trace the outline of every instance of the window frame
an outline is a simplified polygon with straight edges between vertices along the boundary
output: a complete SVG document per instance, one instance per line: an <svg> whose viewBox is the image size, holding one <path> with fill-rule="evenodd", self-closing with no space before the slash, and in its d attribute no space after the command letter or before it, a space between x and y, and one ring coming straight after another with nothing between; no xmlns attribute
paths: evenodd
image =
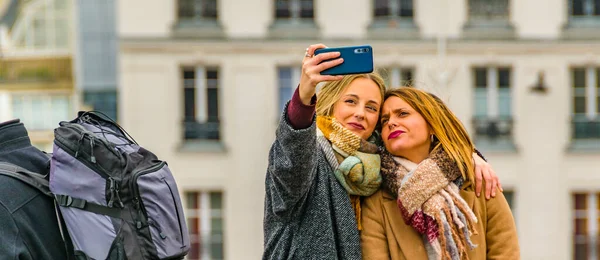
<svg viewBox="0 0 600 260"><path fill-rule="evenodd" d="M225 213L225 192L221 190L189 190L184 193L186 200L190 200L190 196L195 196L195 199L198 203L198 208L189 208L189 201L186 201L185 213L187 226L190 227L189 233L190 241L190 255L197 253L199 257L198 260L213 260L218 259L213 256L211 247L215 242L219 242L221 245L221 254L225 255L224 235L226 214ZM216 235L212 234L212 225L215 218L220 219L222 224L221 229L222 233L220 238ZM211 202L211 194L217 194L221 196L221 202L220 209L213 209ZM193 252L195 242L199 243L198 252ZM193 225L189 225L192 218L200 222ZM198 227L199 230L192 230L193 227ZM199 231L197 232L191 233L194 231ZM226 259L224 257L220 259Z"/></svg>
<svg viewBox="0 0 600 260"><path fill-rule="evenodd" d="M514 70L512 65L490 65L483 64L481 65L476 65L471 68L473 95L473 109L472 116L474 133L473 138L478 147L485 147L492 150L507 151L513 152L517 150L514 141L514 113L513 109L514 103ZM501 94L501 80L500 73L503 69L508 72L507 86L508 100L507 112L503 112ZM479 113L478 105L479 95L478 89L485 88L485 113ZM477 81L477 70L485 70L485 86L480 86ZM493 131L497 131L497 136L493 137L489 131ZM486 133L477 133L485 129Z"/></svg>
<svg viewBox="0 0 600 260"><path fill-rule="evenodd" d="M576 256L577 252L576 249L578 244L582 244L586 246L585 259L597 259L600 250L598 242L600 238L599 234L600 210L600 193L595 191L576 191L571 193L571 198L572 204L571 208L572 240L572 244L571 246L573 259L577 259ZM576 196L585 195L585 209L577 209ZM583 234L577 234L577 220L585 220L585 229Z"/></svg>
<svg viewBox="0 0 600 260"><path fill-rule="evenodd" d="M185 142L197 140L222 141L221 126L221 103L222 96L221 84L222 80L221 67L217 65L205 65L203 66L181 66L180 70L180 74L182 97L182 104L181 111L183 126L183 139ZM194 113L194 118L187 117L187 91L192 85L188 82L186 83L185 75L186 71L194 71L193 85L194 93L193 101ZM218 138L195 138L187 136L188 130L188 125L205 129L209 132L212 131ZM209 105L209 90L216 89L216 119L209 116L211 113ZM210 84L207 71L214 70L217 72L216 84ZM218 128L216 131L210 128ZM212 89L211 85L216 86Z"/></svg>
<svg viewBox="0 0 600 260"><path fill-rule="evenodd" d="M287 0L289 4L288 9L287 9L290 15L289 17L278 17L278 0L273 0L273 16L274 20L278 23L289 23L293 24L306 23L314 23L315 15L315 0ZM302 17L302 11L303 13L302 7L303 1L312 1L312 17Z"/></svg>
<svg viewBox="0 0 600 260"><path fill-rule="evenodd" d="M279 121L279 118L287 101L291 99L300 81L301 71L301 65L292 65L288 66L284 65L282 66L277 66L277 98L277 121ZM283 86L280 70L289 68L290 72L290 80L289 78L290 84L287 86ZM285 88L292 90L290 91L291 95L287 99L282 96L282 89Z"/></svg>

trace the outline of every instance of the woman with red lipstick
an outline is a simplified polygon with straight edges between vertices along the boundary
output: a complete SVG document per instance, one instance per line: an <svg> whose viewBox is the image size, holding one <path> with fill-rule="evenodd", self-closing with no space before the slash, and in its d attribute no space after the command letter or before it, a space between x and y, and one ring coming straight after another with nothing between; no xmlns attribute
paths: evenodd
<svg viewBox="0 0 600 260"><path fill-rule="evenodd" d="M519 247L515 224L508 204L502 193L492 199L477 198L474 193L475 166L471 157L474 150L474 146L462 124L440 99L433 95L417 89L404 87L386 92L381 118L382 137L386 150L381 156L382 189L363 201L363 231L361 235L363 258L368 259L519 259Z"/></svg>
<svg viewBox="0 0 600 260"><path fill-rule="evenodd" d="M276 132L276 139L271 148L265 184L264 251L262 259L361 259L360 235L361 199L374 193L379 189L381 181L379 148L371 142L377 139L373 134L378 122L385 89L384 82L380 76L375 73L340 76L319 75L321 71L336 66L343 62L338 53L325 53L313 56L315 50L326 46L319 44L308 47L303 61L301 81L297 90L285 109ZM317 83L327 81L315 97ZM489 170L490 183L496 176ZM483 168L489 166L483 161Z"/></svg>

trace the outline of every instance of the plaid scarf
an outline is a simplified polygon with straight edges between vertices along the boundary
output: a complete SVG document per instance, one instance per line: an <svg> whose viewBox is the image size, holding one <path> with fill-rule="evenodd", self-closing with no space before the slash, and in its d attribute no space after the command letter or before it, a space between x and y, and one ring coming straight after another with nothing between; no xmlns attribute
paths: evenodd
<svg viewBox="0 0 600 260"><path fill-rule="evenodd" d="M378 190L382 181L380 173L380 158L377 146L363 139L344 127L332 117L327 117L317 116L317 140L328 162L334 171L335 177L345 190L349 193L352 206L355 212L359 231L362 230L361 221L361 217L360 196L370 196Z"/></svg>
<svg viewBox="0 0 600 260"><path fill-rule="evenodd" d="M415 169L410 170L407 163L403 163L403 158L395 157L386 151L381 155L382 167L383 188L397 197L397 202L405 223L411 226L421 234L430 260L449 259L455 260L462 259L468 259L467 248L472 249L476 247L470 239L471 234L478 234L474 228L477 218L469 206L459 194L459 188L463 181L461 173L456 163L445 152L442 148L436 148L431 152L429 157L417 165Z"/></svg>

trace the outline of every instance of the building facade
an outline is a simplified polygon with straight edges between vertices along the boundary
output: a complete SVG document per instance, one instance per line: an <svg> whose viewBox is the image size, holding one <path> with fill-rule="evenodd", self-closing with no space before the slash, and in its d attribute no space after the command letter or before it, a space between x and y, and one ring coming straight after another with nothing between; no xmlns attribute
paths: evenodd
<svg viewBox="0 0 600 260"><path fill-rule="evenodd" d="M119 46L119 118L124 127L141 143L167 161L175 174L184 198L193 247L189 259L258 259L262 255L264 182L268 153L283 106L297 86L304 50L310 44L323 43L329 46L372 44L375 64L393 87L409 84L436 93L444 99L463 122L500 177L516 221L523 259L595 259L599 256L600 192L600 3L590 0L479 1L355 0L183 0L171 1L126 0L117 3Z"/></svg>
<svg viewBox="0 0 600 260"><path fill-rule="evenodd" d="M28 1L4 0L0 2L0 121L4 121L19 117L27 128L33 145L48 152L52 151L53 129L58 126L58 122L71 118L78 104L74 84L72 41L72 3L68 0L32 0Z"/></svg>

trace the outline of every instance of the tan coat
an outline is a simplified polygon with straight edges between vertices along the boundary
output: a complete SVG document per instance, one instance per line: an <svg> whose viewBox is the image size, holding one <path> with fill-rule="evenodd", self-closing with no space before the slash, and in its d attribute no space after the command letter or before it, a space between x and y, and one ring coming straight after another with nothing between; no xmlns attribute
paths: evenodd
<svg viewBox="0 0 600 260"><path fill-rule="evenodd" d="M421 235L412 227L405 223L393 195L382 189L365 199L362 205L362 226L361 239L363 259L370 259L427 260L427 255ZM461 189L460 194L470 206L477 217L476 230L479 234L471 236L473 243L479 245L474 250L470 250L468 254L470 260L489 259L498 259L507 260L520 259L520 253L515 223L508 204L502 193L497 193L496 197L486 201L485 196L476 197L474 192L470 187ZM467 187L468 184L462 186Z"/></svg>

